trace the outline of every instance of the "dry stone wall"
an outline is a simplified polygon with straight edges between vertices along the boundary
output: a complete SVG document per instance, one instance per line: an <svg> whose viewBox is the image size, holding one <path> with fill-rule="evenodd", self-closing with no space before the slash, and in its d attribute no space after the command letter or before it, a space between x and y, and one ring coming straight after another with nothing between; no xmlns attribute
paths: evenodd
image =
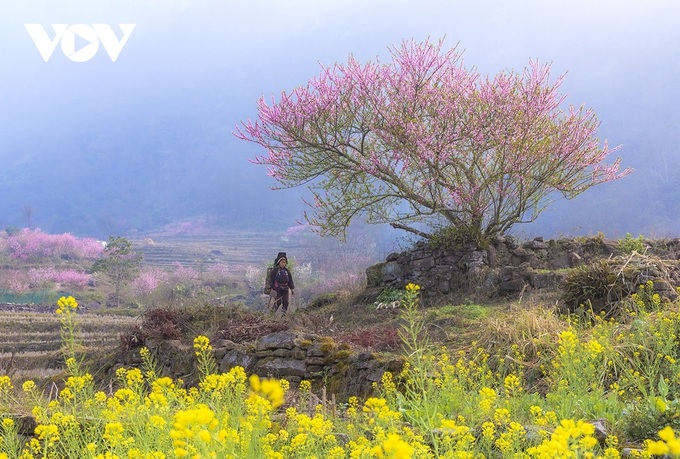
<svg viewBox="0 0 680 459"><path fill-rule="evenodd" d="M472 291L492 295L516 294L528 289L556 288L563 281L568 269L587 264L599 259L625 255L618 242L598 237L550 240L539 238L523 242L511 236L495 238L486 249L472 244L453 250L435 248L424 242L419 242L410 250L388 255L385 262L369 267L366 272L369 289L402 288L410 282L421 285L423 298L434 297ZM680 259L680 239L645 240L645 253L671 261Z"/></svg>
<svg viewBox="0 0 680 459"><path fill-rule="evenodd" d="M257 374L263 377L283 378L295 385L303 380L308 380L318 387L326 387L327 391L341 397L351 395L365 396L371 393L373 382L379 382L385 371L397 372L401 370L403 362L401 358L382 359L369 352L352 352L346 347L337 344L330 338L313 334L282 331L264 336L254 343L237 343L227 340L216 340L212 344L220 372L226 372L237 365L243 367L248 374ZM181 379L188 385L197 384L196 363L192 347L177 340L147 340L146 345L158 361L163 374ZM123 366L139 364L139 352L130 352L118 363Z"/></svg>

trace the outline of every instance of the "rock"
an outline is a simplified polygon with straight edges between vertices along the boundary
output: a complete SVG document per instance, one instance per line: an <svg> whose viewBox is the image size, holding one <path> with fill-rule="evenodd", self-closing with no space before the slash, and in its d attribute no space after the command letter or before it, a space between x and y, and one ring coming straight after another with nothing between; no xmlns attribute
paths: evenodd
<svg viewBox="0 0 680 459"><path fill-rule="evenodd" d="M386 257L386 261L388 262L395 261L399 258L399 254L397 253L391 253Z"/></svg>
<svg viewBox="0 0 680 459"><path fill-rule="evenodd" d="M281 331L264 336L257 341L256 347L257 351L263 351L271 349L281 349L279 348L292 349L294 346L294 341L296 337L294 333L287 331Z"/></svg>
<svg viewBox="0 0 680 459"><path fill-rule="evenodd" d="M423 256L420 258L416 258L411 261L411 266L417 270L421 270L431 268L435 266L435 260L433 256Z"/></svg>
<svg viewBox="0 0 680 459"><path fill-rule="evenodd" d="M544 243L542 238L537 238L533 240L526 243L522 246L523 248L535 251L538 250L546 250L549 248L548 244Z"/></svg>
<svg viewBox="0 0 680 459"><path fill-rule="evenodd" d="M304 359L304 361L307 365L311 365L322 366L327 363L326 361L326 357L318 356L320 357L308 357Z"/></svg>
<svg viewBox="0 0 680 459"><path fill-rule="evenodd" d="M583 263L583 259L579 254L575 252L571 252L569 255L569 267L577 267L582 265Z"/></svg>
<svg viewBox="0 0 680 459"><path fill-rule="evenodd" d="M366 272L368 288L361 300L371 304L380 292L386 288L402 289L409 281L421 286L421 299L429 301L475 292L490 296L497 294L519 293L529 286L534 289L546 289L555 288L555 284L564 273L553 276L540 274L515 276L509 279L496 274L507 266L542 272L543 270L562 271L589 264L595 261L622 255L616 241L607 241L601 237L562 239L545 241L541 236L520 244L513 236L500 236L494 238L486 250L470 244L453 249L433 247L422 241L415 244L412 250L388 255L386 262L369 267ZM662 256L667 261L680 259L680 238L656 243L648 242L646 255ZM676 267L666 276L651 268L647 273L650 279L656 282L666 278L672 286L680 283L680 267ZM660 282L658 290L664 292L668 298L675 298L678 294Z"/></svg>
<svg viewBox="0 0 680 459"><path fill-rule="evenodd" d="M594 429L594 437L600 442L604 442L609 435L610 430L608 427L608 422L604 419L598 419L588 422L593 425Z"/></svg>
<svg viewBox="0 0 680 459"><path fill-rule="evenodd" d="M307 369L304 361L293 359L274 358L270 359L265 359L257 363L255 369L257 373L281 378L282 377L293 376L304 377Z"/></svg>
<svg viewBox="0 0 680 459"><path fill-rule="evenodd" d="M381 263L371 266L366 269L366 277L367 287L376 287L381 285L384 281L382 274L382 270L385 263Z"/></svg>
<svg viewBox="0 0 680 459"><path fill-rule="evenodd" d="M222 372L227 372L231 369L237 366L243 367L246 372L249 373L253 371L257 362L257 356L238 350L227 351L220 361L219 366L219 370Z"/></svg>
<svg viewBox="0 0 680 459"><path fill-rule="evenodd" d="M384 282L388 282L396 280L401 277L401 271L399 265L396 261L390 261L385 263L382 267L381 272L381 276Z"/></svg>

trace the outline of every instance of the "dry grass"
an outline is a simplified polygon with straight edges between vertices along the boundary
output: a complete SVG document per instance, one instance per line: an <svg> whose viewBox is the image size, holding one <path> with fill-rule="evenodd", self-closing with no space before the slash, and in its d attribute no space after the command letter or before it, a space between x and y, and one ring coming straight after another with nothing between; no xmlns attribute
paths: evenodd
<svg viewBox="0 0 680 459"><path fill-rule="evenodd" d="M559 317L556 308L558 292L526 292L520 298L473 302L433 304L421 308L430 339L437 346L442 345L454 353L460 351L472 351L477 348L485 349L489 354L505 355L514 344L529 360L537 358L543 343L567 327L564 318ZM373 303L365 304L365 294L360 294L351 299L344 299L301 311L293 317L291 327L332 336L338 341L349 340L352 345L362 345L370 350L400 351L400 346L393 340L395 333L387 334L386 330L396 331L402 327L401 308L376 309ZM379 334L387 340L384 346L376 341Z"/></svg>
<svg viewBox="0 0 680 459"><path fill-rule="evenodd" d="M500 317L489 318L478 323L475 332L475 341L478 347L485 349L491 355L505 355L511 347L515 346L529 361L539 356L541 345L567 328L567 322L555 314L554 308L540 305L530 308L522 308L513 305Z"/></svg>

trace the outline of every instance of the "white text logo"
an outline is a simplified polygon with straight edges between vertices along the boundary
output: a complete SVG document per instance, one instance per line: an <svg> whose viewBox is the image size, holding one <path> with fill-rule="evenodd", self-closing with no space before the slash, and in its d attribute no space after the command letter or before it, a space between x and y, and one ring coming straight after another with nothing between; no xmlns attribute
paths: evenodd
<svg viewBox="0 0 680 459"><path fill-rule="evenodd" d="M99 50L100 42L108 54L112 62L115 62L135 27L135 24L118 24L122 32L122 36L119 40L109 24L94 24L90 25L82 24L51 24L54 34L51 39L42 25L38 24L24 24L45 63L50 59L58 44L60 43L62 51L67 58L75 62L86 62L93 58ZM81 45L76 49L76 37Z"/></svg>

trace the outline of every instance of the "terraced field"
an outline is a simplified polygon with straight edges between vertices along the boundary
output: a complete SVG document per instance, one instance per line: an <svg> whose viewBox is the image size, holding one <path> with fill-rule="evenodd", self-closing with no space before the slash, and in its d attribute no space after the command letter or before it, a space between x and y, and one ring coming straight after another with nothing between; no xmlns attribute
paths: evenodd
<svg viewBox="0 0 680 459"><path fill-rule="evenodd" d="M273 258L279 250L294 252L301 252L305 250L305 245L301 243L293 243L281 240L281 233L239 231L226 233L218 236L153 236L130 239L135 249L144 255L143 264L151 266L168 267L176 263L196 268L213 264L221 264L238 267L244 267L250 265L259 265Z"/></svg>
<svg viewBox="0 0 680 459"><path fill-rule="evenodd" d="M63 367L63 359L61 351L60 325L59 316L53 313L26 311L4 311L0 312L0 375L9 375L18 381L27 379L42 380L61 372ZM114 349L118 344L122 333L138 322L138 318L112 315L102 315L91 313L82 313L78 315L81 332L79 336L85 352L106 349Z"/></svg>

